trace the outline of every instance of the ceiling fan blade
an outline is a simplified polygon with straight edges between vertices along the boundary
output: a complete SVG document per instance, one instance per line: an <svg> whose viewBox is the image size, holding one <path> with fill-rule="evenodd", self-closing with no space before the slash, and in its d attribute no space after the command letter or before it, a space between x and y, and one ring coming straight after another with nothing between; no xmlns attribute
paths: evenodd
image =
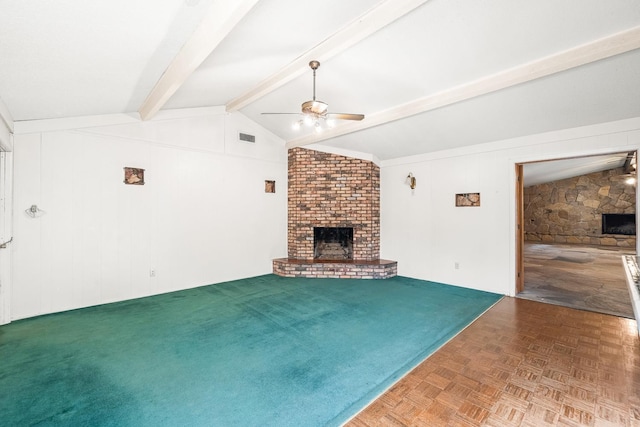
<svg viewBox="0 0 640 427"><path fill-rule="evenodd" d="M628 174L623 174L611 176L608 178L613 181L620 181L625 180L636 177L636 174L634 173L626 173Z"/></svg>
<svg viewBox="0 0 640 427"><path fill-rule="evenodd" d="M335 119L360 121L364 119L364 114L339 113L329 113L328 116Z"/></svg>
<svg viewBox="0 0 640 427"><path fill-rule="evenodd" d="M285 112L287 113L273 112L264 112L260 114L263 115L299 115L302 113L291 113Z"/></svg>

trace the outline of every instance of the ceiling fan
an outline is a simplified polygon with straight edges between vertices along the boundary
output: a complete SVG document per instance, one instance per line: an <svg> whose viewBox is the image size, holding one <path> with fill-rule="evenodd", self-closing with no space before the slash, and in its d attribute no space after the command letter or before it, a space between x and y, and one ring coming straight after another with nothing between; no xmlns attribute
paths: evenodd
<svg viewBox="0 0 640 427"><path fill-rule="evenodd" d="M637 167L636 152L628 152L626 160L623 167L623 173L619 175L610 176L610 180L615 181L624 181L628 184L635 184L636 180L637 171Z"/></svg>
<svg viewBox="0 0 640 427"><path fill-rule="evenodd" d="M321 132L326 127L333 127L336 120L353 120L358 121L363 120L365 116L363 114L341 113L328 113L328 104L322 101L316 99L316 70L320 67L320 62L316 60L309 61L309 66L313 71L313 99L302 103L301 108L301 113L261 113L265 115L274 114L291 114L302 115L303 118L293 123L294 129L298 129L303 125L313 126L316 132Z"/></svg>

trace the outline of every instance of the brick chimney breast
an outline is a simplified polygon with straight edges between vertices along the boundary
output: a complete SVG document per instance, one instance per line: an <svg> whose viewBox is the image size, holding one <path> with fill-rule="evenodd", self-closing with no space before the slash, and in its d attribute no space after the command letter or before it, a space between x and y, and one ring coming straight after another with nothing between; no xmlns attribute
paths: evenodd
<svg viewBox="0 0 640 427"><path fill-rule="evenodd" d="M378 260L380 249L380 171L378 166L369 161L320 152L298 147L288 151L288 258L300 260L312 260L314 256L314 227L353 227L353 259L364 261Z"/></svg>

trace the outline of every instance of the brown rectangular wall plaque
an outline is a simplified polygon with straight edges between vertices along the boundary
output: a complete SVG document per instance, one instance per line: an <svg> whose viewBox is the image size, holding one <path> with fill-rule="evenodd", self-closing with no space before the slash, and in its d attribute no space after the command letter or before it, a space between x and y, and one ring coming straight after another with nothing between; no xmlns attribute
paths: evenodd
<svg viewBox="0 0 640 427"><path fill-rule="evenodd" d="M265 193L275 193L275 181L271 180L265 180Z"/></svg>
<svg viewBox="0 0 640 427"><path fill-rule="evenodd" d="M131 185L145 185L144 178L144 169L138 168L124 167L124 183Z"/></svg>
<svg viewBox="0 0 640 427"><path fill-rule="evenodd" d="M456 207L480 207L480 193L460 193L456 195Z"/></svg>

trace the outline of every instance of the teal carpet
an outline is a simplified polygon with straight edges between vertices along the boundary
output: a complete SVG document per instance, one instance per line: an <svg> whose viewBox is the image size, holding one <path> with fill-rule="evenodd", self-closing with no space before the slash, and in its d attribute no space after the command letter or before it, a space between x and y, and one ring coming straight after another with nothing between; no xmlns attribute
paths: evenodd
<svg viewBox="0 0 640 427"><path fill-rule="evenodd" d="M342 424L366 404L500 299L500 295L400 277L381 280L295 279L267 275L178 292L23 320L0 327L0 424L10 426L51 425L98 426L318 426Z"/></svg>

